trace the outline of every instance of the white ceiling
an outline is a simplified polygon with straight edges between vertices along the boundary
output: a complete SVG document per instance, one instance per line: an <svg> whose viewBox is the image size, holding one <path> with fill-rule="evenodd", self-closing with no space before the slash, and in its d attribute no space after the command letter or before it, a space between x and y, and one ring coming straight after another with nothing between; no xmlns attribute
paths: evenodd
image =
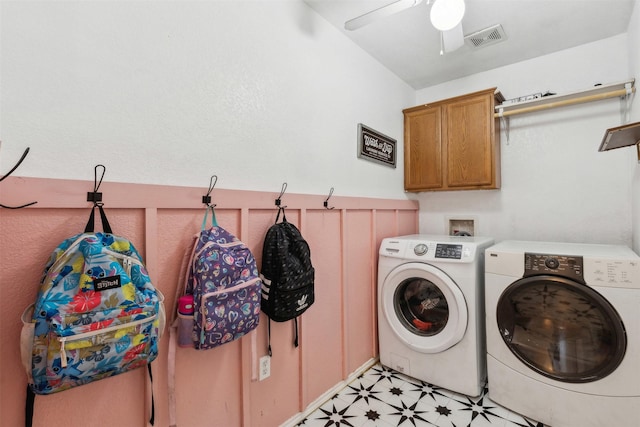
<svg viewBox="0 0 640 427"><path fill-rule="evenodd" d="M355 31L346 31L343 22L395 1L391 0L302 0L359 46L415 89L420 89L447 81L606 38L626 32L635 0L466 0L466 12L461 24L466 35L500 23L506 34L506 40L495 44L473 48L466 45L453 52L440 56L440 34L429 22L429 12L434 0L424 0L421 4L376 21Z"/></svg>

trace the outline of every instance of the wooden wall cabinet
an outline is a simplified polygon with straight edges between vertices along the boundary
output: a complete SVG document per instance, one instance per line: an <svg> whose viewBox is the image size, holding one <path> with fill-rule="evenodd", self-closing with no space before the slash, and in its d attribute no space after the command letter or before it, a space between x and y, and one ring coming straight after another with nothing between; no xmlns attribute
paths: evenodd
<svg viewBox="0 0 640 427"><path fill-rule="evenodd" d="M404 176L405 190L410 192L482 189L500 189L500 134L499 119L494 117L495 105L501 103L505 98L494 88L402 110L404 115Z"/></svg>

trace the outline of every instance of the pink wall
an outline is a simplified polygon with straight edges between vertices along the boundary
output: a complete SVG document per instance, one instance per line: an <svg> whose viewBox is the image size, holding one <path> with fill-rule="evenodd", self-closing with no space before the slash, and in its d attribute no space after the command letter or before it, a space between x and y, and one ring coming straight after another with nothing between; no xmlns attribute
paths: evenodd
<svg viewBox="0 0 640 427"><path fill-rule="evenodd" d="M258 330L241 339L209 351L177 349L176 382L178 424L184 426L277 426L296 414L377 354L376 327L376 278L377 250L383 237L416 233L418 229L418 204L413 201L332 196L328 204L336 209L326 210L322 204L327 195L305 195L285 193L282 199L287 208L287 219L298 226L310 245L316 274L316 302L300 320L300 347L293 348L292 322L272 323L272 344L271 377L258 382L256 359L266 354L267 323L263 315ZM90 210L85 194L93 189L94 182L11 177L0 183L0 204L17 205L37 200L37 205L21 210L0 209L0 386L2 425L22 426L26 378L20 363L19 340L21 311L35 299L42 270L52 250L64 239L84 229ZM177 187L104 182L100 188L111 225L116 234L127 236L144 256L151 278L165 296L167 309L172 310L181 262L191 238L199 229L204 211L201 199L207 188ZM90 418L93 426L140 426L146 424L148 394L145 370L139 370L56 394L36 397L34 426L86 426ZM219 223L248 244L261 266L262 240L267 229L275 220L275 201L280 189L271 193L214 189L212 195ZM157 426L168 426L167 360L168 336L162 337L159 358L153 363Z"/></svg>

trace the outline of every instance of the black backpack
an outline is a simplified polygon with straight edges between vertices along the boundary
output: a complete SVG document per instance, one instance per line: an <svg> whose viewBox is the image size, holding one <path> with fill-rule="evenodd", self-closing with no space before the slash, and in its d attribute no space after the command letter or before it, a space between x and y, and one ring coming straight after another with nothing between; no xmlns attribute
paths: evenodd
<svg viewBox="0 0 640 427"><path fill-rule="evenodd" d="M293 319L295 323L295 332L294 345L298 347L297 317L306 311L314 302L314 280L315 272L312 265L309 245L295 226L287 221L284 212L284 208L280 207L275 222L266 233L263 246L261 277L263 283L262 292L261 310L273 321L282 322ZM270 323L269 326L269 355L271 355L270 334ZM282 222L278 223L279 216L282 211L283 217Z"/></svg>

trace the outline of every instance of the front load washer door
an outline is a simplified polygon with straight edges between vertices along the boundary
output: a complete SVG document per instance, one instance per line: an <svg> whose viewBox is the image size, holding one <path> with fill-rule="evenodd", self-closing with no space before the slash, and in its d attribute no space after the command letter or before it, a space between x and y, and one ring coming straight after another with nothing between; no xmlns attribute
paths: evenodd
<svg viewBox="0 0 640 427"><path fill-rule="evenodd" d="M530 368L540 374L558 381L570 383L581 383L593 381L603 378L614 371L622 361L626 350L627 338L622 320L612 305L594 289L566 278L547 275L540 275L521 279L508 286L498 300L496 313L498 329L503 340L514 355Z"/></svg>
<svg viewBox="0 0 640 427"><path fill-rule="evenodd" d="M413 350L424 353L436 353L444 351L459 342L463 337L467 326L468 312L463 293L452 279L441 270L432 265L420 263L408 263L395 268L386 278L381 288L380 303L386 320L397 337Z"/></svg>

